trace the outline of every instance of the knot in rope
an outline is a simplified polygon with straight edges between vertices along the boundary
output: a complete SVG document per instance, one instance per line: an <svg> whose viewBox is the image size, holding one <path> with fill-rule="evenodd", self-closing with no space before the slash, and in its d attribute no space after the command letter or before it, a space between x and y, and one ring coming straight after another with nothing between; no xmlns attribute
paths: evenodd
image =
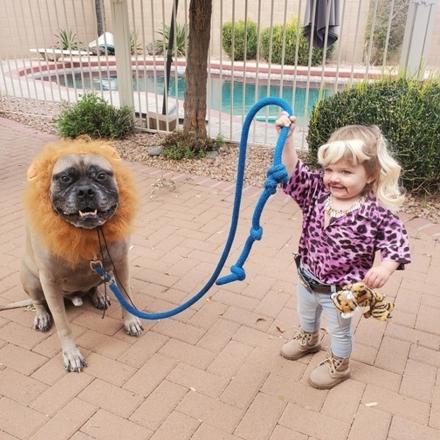
<svg viewBox="0 0 440 440"><path fill-rule="evenodd" d="M237 276L237 279L241 281L245 279L246 276L245 273L244 269L241 267L236 265L232 265L234 266L231 266L231 272Z"/></svg>
<svg viewBox="0 0 440 440"><path fill-rule="evenodd" d="M270 167L267 173L267 178L265 182L264 186L271 194L275 194L277 185L280 183L287 181L288 175L286 168L283 164L277 164L279 165L274 165Z"/></svg>
<svg viewBox="0 0 440 440"><path fill-rule="evenodd" d="M282 164L273 165L268 169L267 173L267 177L270 178L274 179L277 183L283 183L287 182L288 178L288 174L285 166L281 163Z"/></svg>
<svg viewBox="0 0 440 440"><path fill-rule="evenodd" d="M258 227L258 228L253 227L252 229L251 227L250 233L251 237L255 240L260 240L262 237L263 231L262 227Z"/></svg>

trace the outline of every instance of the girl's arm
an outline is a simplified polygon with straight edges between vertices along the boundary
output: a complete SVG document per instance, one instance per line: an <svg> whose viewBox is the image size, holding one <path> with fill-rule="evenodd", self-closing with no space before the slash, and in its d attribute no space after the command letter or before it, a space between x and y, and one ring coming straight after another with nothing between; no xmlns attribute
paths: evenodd
<svg viewBox="0 0 440 440"><path fill-rule="evenodd" d="M291 176L296 166L298 161L298 157L294 146L293 139L293 135L295 128L295 123L296 119L293 115L289 118L287 112L282 112L277 120L275 124L276 130L279 131L283 127L290 127L289 134L286 141L282 154L282 161L286 168L289 176Z"/></svg>
<svg viewBox="0 0 440 440"><path fill-rule="evenodd" d="M399 267L399 263L391 260L383 260L380 265L374 267L369 270L365 276L363 281L370 289L379 288L383 287L390 277L395 270Z"/></svg>

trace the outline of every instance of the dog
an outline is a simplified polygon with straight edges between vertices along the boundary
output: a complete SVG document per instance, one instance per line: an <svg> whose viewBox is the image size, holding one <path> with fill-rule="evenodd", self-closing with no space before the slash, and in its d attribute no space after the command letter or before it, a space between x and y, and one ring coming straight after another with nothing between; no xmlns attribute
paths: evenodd
<svg viewBox="0 0 440 440"><path fill-rule="evenodd" d="M96 308L106 309L110 304L107 298L96 289L102 282L96 273L91 270L90 261L100 259L106 270L116 276L120 285L130 291L129 267L128 260L129 236L138 204L138 200L132 177L128 169L124 166L115 149L104 142L81 139L69 141L60 141L47 145L42 152L32 163L27 172L27 182L24 199L26 222L26 244L20 276L23 287L31 299L36 311L33 326L35 330L47 332L54 321L60 341L65 370L79 372L88 364L75 343L66 315L64 299L70 296L77 300L79 295L88 294ZM138 336L144 331L140 320L123 309L123 322L128 335Z"/></svg>

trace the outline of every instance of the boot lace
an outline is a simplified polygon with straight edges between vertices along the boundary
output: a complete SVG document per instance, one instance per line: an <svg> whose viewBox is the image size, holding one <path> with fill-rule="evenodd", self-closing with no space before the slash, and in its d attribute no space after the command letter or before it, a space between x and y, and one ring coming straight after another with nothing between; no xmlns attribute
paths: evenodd
<svg viewBox="0 0 440 440"><path fill-rule="evenodd" d="M331 354L329 354L329 355L325 360L320 363L320 365L327 365L333 375L336 372L342 364L344 360L343 358L336 358Z"/></svg>
<svg viewBox="0 0 440 440"><path fill-rule="evenodd" d="M299 328L293 338L291 339L299 341L298 342L301 346L305 346L311 343L315 333L306 332L301 328ZM327 329L321 328L318 331L321 335L318 339L320 344L327 333Z"/></svg>

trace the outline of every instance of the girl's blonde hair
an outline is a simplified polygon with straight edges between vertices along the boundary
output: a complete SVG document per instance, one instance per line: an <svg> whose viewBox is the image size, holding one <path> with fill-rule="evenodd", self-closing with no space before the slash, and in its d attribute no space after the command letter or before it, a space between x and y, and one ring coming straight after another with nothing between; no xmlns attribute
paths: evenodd
<svg viewBox="0 0 440 440"><path fill-rule="evenodd" d="M397 210L403 202L404 196L399 186L399 180L401 168L397 162L390 154L387 149L387 143L379 128L375 125L368 126L358 125L349 125L336 130L331 136L327 144L322 145L318 151L318 162L324 167L342 160L347 160L354 165L361 164L365 167L368 177L375 177L370 187L376 195L380 203L390 209Z"/></svg>

